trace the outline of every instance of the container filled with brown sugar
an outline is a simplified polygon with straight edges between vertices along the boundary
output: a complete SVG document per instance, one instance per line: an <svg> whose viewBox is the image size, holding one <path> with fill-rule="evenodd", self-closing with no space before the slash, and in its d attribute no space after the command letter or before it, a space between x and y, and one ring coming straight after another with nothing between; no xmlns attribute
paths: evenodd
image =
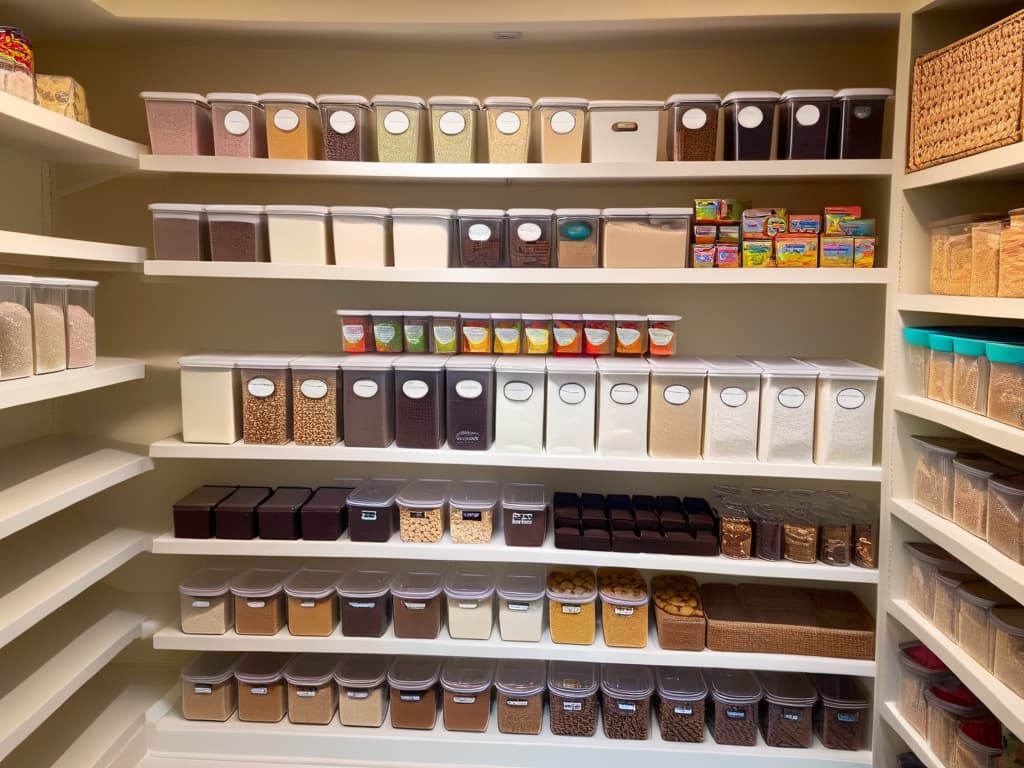
<svg viewBox="0 0 1024 768"><path fill-rule="evenodd" d="M238 635L275 635L286 625L286 600L284 592L284 584L289 575L287 571L268 569L251 569L234 578L229 587L234 600L235 630Z"/></svg>
<svg viewBox="0 0 1024 768"><path fill-rule="evenodd" d="M699 743L704 741L705 731L705 704L708 694L708 688L700 670L671 667L658 667L655 671L658 704L657 713L661 738L665 741L676 742Z"/></svg>
<svg viewBox="0 0 1024 768"><path fill-rule="evenodd" d="M296 636L326 637L333 633L338 623L338 604L336 587L341 576L340 572L328 570L302 569L293 574L284 584L284 589L287 600L287 615L289 634Z"/></svg>
<svg viewBox="0 0 1024 768"><path fill-rule="evenodd" d="M210 257L212 261L223 262L240 262L244 263L265 262L270 261L265 209L262 205L218 205L204 206L208 227Z"/></svg>
<svg viewBox="0 0 1024 768"><path fill-rule="evenodd" d="M211 108L214 154L220 157L261 158L267 157L267 137L265 109L257 94L216 92L207 94L206 98Z"/></svg>
<svg viewBox="0 0 1024 768"><path fill-rule="evenodd" d="M284 677L287 684L287 714L289 722L296 724L325 725L332 721L338 705L338 691L333 677L338 661L337 654L296 654L284 670Z"/></svg>
<svg viewBox="0 0 1024 768"><path fill-rule="evenodd" d="M443 588L444 575L441 570L418 566L413 566L396 574L391 587L393 610L393 624L395 636L400 638L433 639L438 637L441 627L444 601Z"/></svg>
<svg viewBox="0 0 1024 768"><path fill-rule="evenodd" d="M603 568L598 571L598 583L602 606L602 628L605 644L610 647L628 647L637 648L646 647L648 639L649 596L646 583L640 572L634 569L618 568Z"/></svg>
<svg viewBox="0 0 1024 768"><path fill-rule="evenodd" d="M549 609L549 632L553 643L580 645L592 645L595 639L596 627L597 579L591 569L556 570L549 572L547 580L547 594Z"/></svg>
<svg viewBox="0 0 1024 768"><path fill-rule="evenodd" d="M762 671L757 674L764 696L759 705L759 720L761 732L766 744L771 747L808 748L813 744L813 711L818 698L817 691L805 674L797 672Z"/></svg>
<svg viewBox="0 0 1024 768"><path fill-rule="evenodd" d="M361 655L345 655L338 663L334 671L334 677L338 690L338 702L339 720L342 725L362 727L382 727L388 711L389 697L387 674L393 660L391 656Z"/></svg>
<svg viewBox="0 0 1024 768"><path fill-rule="evenodd" d="M497 722L500 733L527 735L538 735L542 730L547 674L547 670L545 661L501 659L497 664L495 675L495 690Z"/></svg>
<svg viewBox="0 0 1024 768"><path fill-rule="evenodd" d="M234 669L234 674L238 689L238 719L245 722L256 722L273 723L281 721L287 714L288 695L284 672L293 656L286 653L246 653L240 657Z"/></svg>
<svg viewBox="0 0 1024 768"><path fill-rule="evenodd" d="M597 665L588 662L568 661L551 661L548 668L549 718L551 733L557 736L592 736L596 733L598 721L598 690L600 686L600 677Z"/></svg>
<svg viewBox="0 0 1024 768"><path fill-rule="evenodd" d="M494 672L494 661L486 659L470 659L450 658L444 663L440 678L443 691L443 721L446 731L481 732L486 731L489 723L491 706L491 695Z"/></svg>
<svg viewBox="0 0 1024 768"><path fill-rule="evenodd" d="M266 121L268 156L273 159L308 160L316 160L322 157L323 145L321 119L315 100L310 95L295 93L264 93L260 97L266 112Z"/></svg>
<svg viewBox="0 0 1024 768"><path fill-rule="evenodd" d="M334 446L343 436L343 409L338 397L341 380L340 364L344 357L318 356L303 356L291 361L293 388L292 412L293 416L293 438L296 445L319 446Z"/></svg>
<svg viewBox="0 0 1024 768"><path fill-rule="evenodd" d="M234 675L234 669L238 658L236 654L206 653L197 657L181 671L182 695L182 715L186 720L213 721L224 722L233 715L237 707L237 690Z"/></svg>
<svg viewBox="0 0 1024 768"><path fill-rule="evenodd" d="M708 727L715 742L721 745L756 746L758 733L758 709L763 696L763 690L754 673L745 670L715 669L706 674L711 696L707 712Z"/></svg>
<svg viewBox="0 0 1024 768"><path fill-rule="evenodd" d="M222 635L234 627L234 606L233 599L229 592L229 585L236 572L231 569L214 569L201 570L192 575L179 584L180 604L180 625L183 633L194 634Z"/></svg>
<svg viewBox="0 0 1024 768"><path fill-rule="evenodd" d="M246 356L238 360L238 366L241 372L242 386L243 440L247 444L284 445L292 440L292 380L290 364L294 357L287 355Z"/></svg>
<svg viewBox="0 0 1024 768"><path fill-rule="evenodd" d="M649 738L651 710L651 698L654 691L654 678L647 666L631 665L604 664L601 673L602 709L602 722L605 736L610 739L645 740Z"/></svg>
<svg viewBox="0 0 1024 768"><path fill-rule="evenodd" d="M390 625L391 613L390 585L393 579L393 572L385 570L355 569L346 572L337 584L337 589L339 597L342 634L346 637L381 637Z"/></svg>
<svg viewBox="0 0 1024 768"><path fill-rule="evenodd" d="M435 657L415 656L398 656L394 661L388 672L387 678L390 689L390 717L392 728L424 730L432 730L435 725L439 699L438 684L441 668L441 660Z"/></svg>

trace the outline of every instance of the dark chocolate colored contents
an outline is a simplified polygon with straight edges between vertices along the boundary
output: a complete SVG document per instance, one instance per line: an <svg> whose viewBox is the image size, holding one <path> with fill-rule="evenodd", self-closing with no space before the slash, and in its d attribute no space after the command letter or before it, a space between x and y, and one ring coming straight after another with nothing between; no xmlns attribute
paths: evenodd
<svg viewBox="0 0 1024 768"><path fill-rule="evenodd" d="M271 495L271 489L266 487L241 487L218 505L215 511L215 529L217 538L232 539L254 539L257 534L257 507Z"/></svg>
<svg viewBox="0 0 1024 768"><path fill-rule="evenodd" d="M257 514L259 536L264 539L297 540L300 536L299 508L311 497L311 489L305 488L282 487L277 489L274 494L258 507Z"/></svg>
<svg viewBox="0 0 1024 768"><path fill-rule="evenodd" d="M237 486L201 486L174 504L173 511L174 535L178 538L212 538L215 534L215 523L214 510L217 505L237 490Z"/></svg>

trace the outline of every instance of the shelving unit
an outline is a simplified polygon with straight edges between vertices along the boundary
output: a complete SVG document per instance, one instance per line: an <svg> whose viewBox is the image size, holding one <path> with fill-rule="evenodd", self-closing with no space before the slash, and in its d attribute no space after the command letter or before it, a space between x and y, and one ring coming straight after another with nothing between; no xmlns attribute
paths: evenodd
<svg viewBox="0 0 1024 768"><path fill-rule="evenodd" d="M881 718L897 733L901 739L928 768L949 768L942 763L928 744L926 739L920 735L900 713L897 704L890 701L882 704Z"/></svg>
<svg viewBox="0 0 1024 768"><path fill-rule="evenodd" d="M95 366L6 381L0 384L0 409L14 407L36 402L58 398L143 378L145 374L145 364L139 360L98 357Z"/></svg>
<svg viewBox="0 0 1024 768"><path fill-rule="evenodd" d="M946 184L965 181L976 182L983 182L1017 180L1024 177L1024 144L1014 144L1004 147L995 149L973 156L907 174L902 182L904 190L914 190L937 187Z"/></svg>
<svg viewBox="0 0 1024 768"><path fill-rule="evenodd" d="M38 258L57 261L63 265L66 261L68 267L77 268L93 265L109 269L128 268L134 265L141 265L146 259L146 249L139 247L92 242L12 231L0 231L0 252L12 256Z"/></svg>
<svg viewBox="0 0 1024 768"><path fill-rule="evenodd" d="M897 301L898 310L905 311L983 318L993 318L1019 320L1024 319L1024 300L1008 298L964 297L939 296L928 294L907 294L899 297Z"/></svg>
<svg viewBox="0 0 1024 768"><path fill-rule="evenodd" d="M912 395L899 395L893 399L893 407L899 412L911 415L946 427L983 441L991 445L1020 454L1024 454L1024 431L975 413L923 397Z"/></svg>

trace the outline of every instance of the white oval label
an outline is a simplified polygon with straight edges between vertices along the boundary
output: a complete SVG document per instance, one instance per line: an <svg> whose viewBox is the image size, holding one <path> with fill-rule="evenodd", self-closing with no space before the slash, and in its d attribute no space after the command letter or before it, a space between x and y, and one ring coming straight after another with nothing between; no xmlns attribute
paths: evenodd
<svg viewBox="0 0 1024 768"><path fill-rule="evenodd" d="M637 387L629 384L619 384L612 387L609 394L612 401L618 404L625 405L630 405L636 402L639 396L639 392Z"/></svg>
<svg viewBox="0 0 1024 768"><path fill-rule="evenodd" d="M585 328L584 333L587 340L592 346L600 346L606 344L610 337L610 333L607 329L597 328Z"/></svg>
<svg viewBox="0 0 1024 768"><path fill-rule="evenodd" d="M257 377L252 379L248 382L247 387L249 394L255 397L260 398L270 397L275 392L275 386L272 381L264 377Z"/></svg>
<svg viewBox="0 0 1024 768"><path fill-rule="evenodd" d="M532 386L525 382L509 382L504 385L503 391L505 398L514 402L525 402L531 398L534 390Z"/></svg>
<svg viewBox="0 0 1024 768"><path fill-rule="evenodd" d="M308 399L322 399L328 394L328 386L325 381L317 379L305 379L300 386L301 393Z"/></svg>
<svg viewBox="0 0 1024 768"><path fill-rule="evenodd" d="M374 334L376 340L385 344L390 344L395 338L397 334L397 329L392 323L382 323L374 325Z"/></svg>
<svg viewBox="0 0 1024 768"><path fill-rule="evenodd" d="M491 228L484 224L474 224L469 227L467 232L469 239L478 242L487 241L491 236Z"/></svg>
<svg viewBox="0 0 1024 768"><path fill-rule="evenodd" d="M467 399L476 399L483 393L483 387L480 382L472 380L464 380L456 383L455 389L457 394L461 397Z"/></svg>
<svg viewBox="0 0 1024 768"><path fill-rule="evenodd" d="M439 119L439 128L443 134L451 136L457 135L463 132L466 127L466 121L464 117L461 113L453 111L443 113Z"/></svg>
<svg viewBox="0 0 1024 768"><path fill-rule="evenodd" d="M836 401L839 406L845 409L854 410L863 406L867 398L861 390L854 388L846 388L839 391L836 396Z"/></svg>
<svg viewBox="0 0 1024 768"><path fill-rule="evenodd" d="M519 116L513 112L502 112L495 118L495 125L498 131L505 135L511 135L517 132L521 126L521 121Z"/></svg>
<svg viewBox="0 0 1024 768"><path fill-rule="evenodd" d="M402 391L408 398L418 400L426 396L429 392L429 387L425 381L412 379L403 383Z"/></svg>
<svg viewBox="0 0 1024 768"><path fill-rule="evenodd" d="M641 339L641 334L639 330L631 328L617 328L616 333L619 341L623 345L628 347L637 343Z"/></svg>
<svg viewBox="0 0 1024 768"><path fill-rule="evenodd" d="M782 389L778 394L777 398L780 405L786 408L795 409L801 407L806 400L806 396L804 392L798 388L791 387Z"/></svg>
<svg viewBox="0 0 1024 768"><path fill-rule="evenodd" d="M410 126L410 121L408 116L403 112L399 110L393 110L384 117L383 126L388 133L395 135L399 135L407 131Z"/></svg>
<svg viewBox="0 0 1024 768"><path fill-rule="evenodd" d="M567 346L572 344L576 341L578 334L574 328L554 328L553 333L557 346Z"/></svg>
<svg viewBox="0 0 1024 768"><path fill-rule="evenodd" d="M433 332L436 343L440 345L450 345L455 341L456 335L456 331L453 326L435 326Z"/></svg>
<svg viewBox="0 0 1024 768"><path fill-rule="evenodd" d="M352 386L353 393L358 397L365 399L374 397L379 392L379 385L375 381L368 379L361 379L354 382Z"/></svg>
<svg viewBox="0 0 1024 768"><path fill-rule="evenodd" d="M665 388L664 393L664 399L669 403L673 405L682 405L688 402L691 397L691 389L682 385L673 385Z"/></svg>
<svg viewBox="0 0 1024 768"><path fill-rule="evenodd" d="M360 324L345 324L342 326L343 336L346 342L353 343L361 342L364 338L365 332L365 327Z"/></svg>
<svg viewBox="0 0 1024 768"><path fill-rule="evenodd" d="M519 239L525 242L534 242L540 239L543 231L539 225L532 223L523 223L518 226L516 231Z"/></svg>
<svg viewBox="0 0 1024 768"><path fill-rule="evenodd" d="M752 106L747 106L739 110L737 116L737 120L742 128L751 129L759 127L764 122L764 114L760 108Z"/></svg>
<svg viewBox="0 0 1024 768"><path fill-rule="evenodd" d="M225 114L223 122L226 131L232 135L237 136L245 135L250 129L250 121L248 117L244 112L237 110L232 110Z"/></svg>
<svg viewBox="0 0 1024 768"><path fill-rule="evenodd" d="M721 391L720 396L722 402L729 407L739 407L743 405L747 402L747 394L742 388L734 387L726 387Z"/></svg>
<svg viewBox="0 0 1024 768"><path fill-rule="evenodd" d="M463 333L467 340L472 344L481 344L488 340L488 328L476 326L468 326L463 328Z"/></svg>
<svg viewBox="0 0 1024 768"><path fill-rule="evenodd" d="M797 122L802 126L813 126L819 122L821 115L820 107L810 104L805 104L797 109L795 116Z"/></svg>
<svg viewBox="0 0 1024 768"><path fill-rule="evenodd" d="M860 119L865 119L869 117L872 113L872 108L869 106L865 106L861 105L854 108L853 113L855 118Z"/></svg>
<svg viewBox="0 0 1024 768"><path fill-rule="evenodd" d="M331 114L329 120L330 128L339 134L348 134L353 130L356 124L356 120L353 114L342 109Z"/></svg>
<svg viewBox="0 0 1024 768"><path fill-rule="evenodd" d="M649 337L652 344L663 347L668 346L672 343L675 336L675 332L671 330L663 328L652 328L649 328Z"/></svg>
<svg viewBox="0 0 1024 768"><path fill-rule="evenodd" d="M576 118L570 111L560 110L551 115L550 123L551 130L556 134L563 135L571 133L576 128Z"/></svg>
<svg viewBox="0 0 1024 768"><path fill-rule="evenodd" d="M681 123L683 127L689 130L698 130L702 128L706 125L708 119L707 114L704 110L696 108L690 108L684 112L681 118Z"/></svg>
<svg viewBox="0 0 1024 768"><path fill-rule="evenodd" d="M520 333L518 329L514 328L495 328L494 331L496 338L504 344L509 345L517 344L520 339Z"/></svg>
<svg viewBox="0 0 1024 768"><path fill-rule="evenodd" d="M291 132L298 128L300 121L299 115L294 111L290 109L283 109L276 112L274 118L274 123L277 128L284 132Z"/></svg>
<svg viewBox="0 0 1024 768"><path fill-rule="evenodd" d="M559 389L559 397L565 404L574 405L582 403L586 397L586 389L581 384L570 383L561 386Z"/></svg>

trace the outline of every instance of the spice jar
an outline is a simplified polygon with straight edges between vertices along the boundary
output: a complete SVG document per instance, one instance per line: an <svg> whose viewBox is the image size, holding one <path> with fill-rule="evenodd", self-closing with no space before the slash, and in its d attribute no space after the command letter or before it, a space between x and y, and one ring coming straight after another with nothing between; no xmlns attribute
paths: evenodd
<svg viewBox="0 0 1024 768"><path fill-rule="evenodd" d="M492 321L489 313L460 313L462 333L461 353L466 354L492 354Z"/></svg>
<svg viewBox="0 0 1024 768"><path fill-rule="evenodd" d="M388 542L398 525L397 495L406 482L404 479L385 479L379 478L366 481L357 486L348 496L349 522L349 536L352 541Z"/></svg>
<svg viewBox="0 0 1024 768"><path fill-rule="evenodd" d="M718 119L721 97L717 94L673 94L666 103L671 127L667 133L667 158L676 161L714 161L716 157L718 126Z"/></svg>
<svg viewBox="0 0 1024 768"><path fill-rule="evenodd" d="M188 494L173 505L174 538L213 538L215 529L215 515L214 511L218 504L230 496L237 490L237 486L203 486Z"/></svg>
<svg viewBox="0 0 1024 768"><path fill-rule="evenodd" d="M502 489L502 514L505 542L506 546L519 547L538 547L543 546L547 531L547 504L544 486L536 484L506 483Z"/></svg>
<svg viewBox="0 0 1024 768"><path fill-rule="evenodd" d="M498 729L501 733L525 735L538 735L542 729L547 673L545 661L527 661L500 659L497 664L495 675L496 705Z"/></svg>
<svg viewBox="0 0 1024 768"><path fill-rule="evenodd" d="M388 656L364 655L346 655L339 661L334 671L334 678L338 688L338 702L339 720L342 725L360 727L382 727L388 711L389 694L387 680L388 670L393 660Z"/></svg>
<svg viewBox="0 0 1024 768"><path fill-rule="evenodd" d="M897 657L900 667L900 680L899 711L903 718L921 735L927 737L928 731L928 703L925 698L925 692L933 685L951 676L950 670L938 657L919 642L901 643Z"/></svg>
<svg viewBox="0 0 1024 768"><path fill-rule="evenodd" d="M855 678L846 676L817 674L810 677L821 703L819 711L814 720L816 733L825 748L852 751L859 750L864 742L869 720L867 711L870 705L870 699L861 683Z"/></svg>
<svg viewBox="0 0 1024 768"><path fill-rule="evenodd" d="M345 445L349 447L388 447L393 443L395 434L395 416L394 412L395 392L393 364L396 359L395 355L354 355L341 360L343 392L343 416Z"/></svg>
<svg viewBox="0 0 1024 768"><path fill-rule="evenodd" d="M928 706L928 721L927 736L929 745L942 765L953 765L955 744L960 725L965 721L979 718L986 713L985 708L973 693L957 680L951 679L932 686L925 691L925 696Z"/></svg>
<svg viewBox="0 0 1024 768"><path fill-rule="evenodd" d="M456 211L449 209L394 208L392 212L392 233L394 266L398 268L423 269L445 269L457 262L455 218Z"/></svg>
<svg viewBox="0 0 1024 768"><path fill-rule="evenodd" d="M450 658L443 665L440 679L443 690L443 721L446 731L467 732L483 732L487 730L491 706L491 690L494 672L494 662L486 659L464 659Z"/></svg>
<svg viewBox="0 0 1024 768"><path fill-rule="evenodd" d="M221 157L263 158L268 156L265 110L258 95L243 93L210 93L205 97L211 109L214 155Z"/></svg>
<svg viewBox="0 0 1024 768"><path fill-rule="evenodd" d="M148 206L153 218L153 259L158 260L191 261L209 261L209 235L204 205L180 204L152 204Z"/></svg>
<svg viewBox="0 0 1024 768"><path fill-rule="evenodd" d="M649 668L645 666L606 664L602 666L601 679L603 727L605 736L610 739L646 740L649 738L650 717L650 702L654 689L654 680Z"/></svg>
<svg viewBox="0 0 1024 768"><path fill-rule="evenodd" d="M223 635L234 627L234 609L233 600L229 592L229 583L236 573L230 569L205 569L191 575L179 585L180 601L180 621L181 631L186 634Z"/></svg>
<svg viewBox="0 0 1024 768"><path fill-rule="evenodd" d="M365 97L354 95L339 95L319 95L316 100L320 110L324 140L324 159L332 161L370 161L374 159L371 133L372 117L370 103Z"/></svg>
<svg viewBox="0 0 1024 768"><path fill-rule="evenodd" d="M516 355L521 353L522 327L522 319L520 314L512 313L492 313L493 332L494 336L493 345L494 354L511 354Z"/></svg>
<svg viewBox="0 0 1024 768"><path fill-rule="evenodd" d="M329 210L331 215L334 263L339 266L348 267L364 267L371 268L388 266L390 259L390 209L381 207L333 206Z"/></svg>
<svg viewBox="0 0 1024 768"><path fill-rule="evenodd" d="M586 113L589 103L587 99L567 97L546 97L537 99L535 109L540 113L541 125L541 163L582 163Z"/></svg>
<svg viewBox="0 0 1024 768"><path fill-rule="evenodd" d="M186 720L224 722L233 715L237 707L237 690L234 677L234 667L238 657L232 654L206 653L197 657L181 671L182 691L182 715Z"/></svg>
<svg viewBox="0 0 1024 768"><path fill-rule="evenodd" d="M553 320L551 314L529 314L525 313L521 316L523 323L523 338L524 350L525 354L548 355L552 353L552 334Z"/></svg>
<svg viewBox="0 0 1024 768"><path fill-rule="evenodd" d="M283 585L287 601L288 630L292 636L326 637L333 633L338 623L337 583L342 575L336 571L301 569L293 574Z"/></svg>
<svg viewBox="0 0 1024 768"><path fill-rule="evenodd" d="M491 481L457 481L451 487L449 501L450 536L454 544L485 544L490 542L493 529L493 521L498 499L498 483Z"/></svg>
<svg viewBox="0 0 1024 768"><path fill-rule="evenodd" d="M598 581L602 607L602 628L605 644L610 647L620 647L639 648L646 647L648 638L648 593L646 583L640 573L636 569L614 568L605 568L598 571Z"/></svg>
<svg viewBox="0 0 1024 768"><path fill-rule="evenodd" d="M416 480L405 485L398 495L400 537L403 542L422 543L440 543L444 532L444 521L447 502L447 493L450 482L446 480Z"/></svg>
<svg viewBox="0 0 1024 768"><path fill-rule="evenodd" d="M456 312L433 312L431 322L430 353L435 354L457 354L460 347L460 314Z"/></svg>
<svg viewBox="0 0 1024 768"><path fill-rule="evenodd" d="M269 261L269 249L267 243L267 237L264 206L256 205L209 205L204 207L208 224L210 258L214 261L252 263Z"/></svg>
<svg viewBox="0 0 1024 768"><path fill-rule="evenodd" d="M615 355L641 355L646 353L648 349L648 318L644 315L615 314Z"/></svg>
<svg viewBox="0 0 1024 768"><path fill-rule="evenodd" d="M502 641L541 642L543 626L546 571L543 566L509 566L501 575L497 583L498 607L498 623Z"/></svg>
<svg viewBox="0 0 1024 768"><path fill-rule="evenodd" d="M395 659L388 672L387 678L390 689L390 717L392 728L426 730L432 730L436 722L438 699L437 685L440 675L441 661L436 658L417 656L400 656Z"/></svg>
<svg viewBox="0 0 1024 768"><path fill-rule="evenodd" d="M703 432L705 383L707 378L707 366L699 358L693 357L660 358L651 358L650 407L648 437L648 452L650 456L660 458L699 459L701 454L701 440Z"/></svg>
<svg viewBox="0 0 1024 768"><path fill-rule="evenodd" d="M995 634L991 620L991 613L994 608L1011 606L1015 603L1007 594L990 583L982 581L963 584L958 591L957 642L966 653L988 671L992 672L994 657Z"/></svg>
<svg viewBox="0 0 1024 768"><path fill-rule="evenodd" d="M678 325L682 317L675 315L648 315L649 352L653 356L672 356L676 355Z"/></svg>
<svg viewBox="0 0 1024 768"><path fill-rule="evenodd" d="M438 449L445 443L446 433L445 410L445 367L448 357L437 355L403 355L395 360L395 443L399 448Z"/></svg>
<svg viewBox="0 0 1024 768"><path fill-rule="evenodd" d="M382 637L390 624L391 610L390 586L393 579L392 571L360 569L355 569L345 573L337 584L340 606L342 633L344 637Z"/></svg>
<svg viewBox="0 0 1024 768"><path fill-rule="evenodd" d="M400 638L435 639L440 633L443 598L443 575L441 571L417 567L412 567L396 575L391 588L393 607L393 623L395 636Z"/></svg>
<svg viewBox="0 0 1024 768"><path fill-rule="evenodd" d="M213 133L210 107L206 98L200 94L146 91L139 94L145 102L151 149L154 155L204 156L214 154ZM35 102L34 95L27 100Z"/></svg>
<svg viewBox="0 0 1024 768"><path fill-rule="evenodd" d="M526 267L545 268L554 266L554 210L548 209L515 208L507 211L509 227L509 266L514 267Z"/></svg>
<svg viewBox="0 0 1024 768"><path fill-rule="evenodd" d="M589 355L598 356L613 355L614 316L606 314L582 314L584 326L583 334L584 352Z"/></svg>
<svg viewBox="0 0 1024 768"><path fill-rule="evenodd" d="M557 736L592 736L596 733L598 718L597 694L600 683L597 666L588 662L565 661L551 661L548 671L549 713L551 733Z"/></svg>
<svg viewBox="0 0 1024 768"><path fill-rule="evenodd" d="M243 440L246 444L283 445L292 440L292 381L290 364L294 357L285 355L266 355L239 358L237 364L241 372L242 390Z"/></svg>
<svg viewBox="0 0 1024 768"><path fill-rule="evenodd" d="M235 666L234 673L238 689L238 720L245 722L262 722L271 723L278 722L284 718L287 712L287 686L284 680L284 670L293 657L286 653L246 653L241 656Z"/></svg>
<svg viewBox="0 0 1024 768"><path fill-rule="evenodd" d="M400 353L404 351L402 313L394 311L371 311L370 314L373 328L374 346L375 351L381 353Z"/></svg>
<svg viewBox="0 0 1024 768"><path fill-rule="evenodd" d="M706 624L697 583L693 578L680 574L658 574L652 578L651 590L654 606L659 645L662 649L669 650L702 651L705 645L705 632Z"/></svg>
<svg viewBox="0 0 1024 768"><path fill-rule="evenodd" d="M66 314L67 308L67 280L55 278L31 278L31 284L32 304L31 304L34 347L34 372L36 375L67 370L67 360Z"/></svg>
<svg viewBox="0 0 1024 768"><path fill-rule="evenodd" d="M1024 346L996 343L986 343L986 354L990 363L990 373L987 408L987 418L1018 428L1024 428Z"/></svg>
<svg viewBox="0 0 1024 768"><path fill-rule="evenodd" d="M762 687L764 696L759 705L759 715L760 729L766 744L770 747L809 748L813 742L813 710L818 698L816 689L804 674L795 672L774 672L760 671L757 676Z"/></svg>
<svg viewBox="0 0 1024 768"><path fill-rule="evenodd" d="M487 124L488 163L528 163L530 139L532 101L528 98L518 97L495 96L487 98L482 102Z"/></svg>
<svg viewBox="0 0 1024 768"><path fill-rule="evenodd" d="M500 267L508 266L508 257L505 234L507 223L505 211L498 209L459 209L457 213L459 226L460 264L463 268Z"/></svg>
<svg viewBox="0 0 1024 768"><path fill-rule="evenodd" d="M476 114L480 108L480 102L477 98L462 96L434 96L427 101L431 118L433 163L476 163Z"/></svg>
<svg viewBox="0 0 1024 768"><path fill-rule="evenodd" d="M266 569L251 569L234 578L229 586L234 602L235 630L238 635L275 635L286 625L286 607L284 591L284 583L289 575L287 571Z"/></svg>
<svg viewBox="0 0 1024 768"><path fill-rule="evenodd" d="M708 724L713 738L718 745L756 746L758 730L758 709L764 692L754 673L745 670L715 669L708 672L706 677L711 693L711 705L708 709Z"/></svg>
<svg viewBox="0 0 1024 768"><path fill-rule="evenodd" d="M289 663L283 672L288 688L287 696L288 700L287 713L289 722L296 724L325 725L330 723L338 706L338 692L334 680L334 672L338 662L338 656L329 654L297 654Z"/></svg>
<svg viewBox="0 0 1024 768"><path fill-rule="evenodd" d="M552 314L553 324L554 352L555 356L575 356L583 354L584 324L583 316L578 314Z"/></svg>
<svg viewBox="0 0 1024 768"><path fill-rule="evenodd" d="M989 482L989 491L987 513L986 538L988 544L1017 563L1024 563L1024 475L1004 478L992 478Z"/></svg>
<svg viewBox="0 0 1024 768"><path fill-rule="evenodd" d="M495 575L492 568L485 566L463 566L451 569L446 575L444 589L447 599L447 616L449 636L454 639L469 639L486 640L490 638L493 622L495 582Z"/></svg>
<svg viewBox="0 0 1024 768"><path fill-rule="evenodd" d="M323 147L322 128L319 114L315 100L309 95L294 93L266 93L259 97L266 110L266 121L268 156L273 159L314 160L321 158Z"/></svg>
<svg viewBox="0 0 1024 768"><path fill-rule="evenodd" d="M296 445L317 446L334 446L342 436L342 411L339 407L338 396L341 357L313 356L304 356L291 361L293 389L292 411L293 419L293 438Z"/></svg>
<svg viewBox="0 0 1024 768"><path fill-rule="evenodd" d="M432 316L431 312L413 311L406 311L403 315L403 342L406 353L425 354L430 352L430 345L432 333Z"/></svg>
<svg viewBox="0 0 1024 768"><path fill-rule="evenodd" d="M446 392L446 429L449 447L454 450L467 450L484 451L490 449L494 439L495 397L495 357L482 355L460 355L449 358L445 364Z"/></svg>
<svg viewBox="0 0 1024 768"><path fill-rule="evenodd" d="M596 626L597 583L593 571L585 568L572 571L553 570L548 574L547 585L547 595L549 603L549 629L552 642L561 644L592 645L594 641Z"/></svg>
<svg viewBox="0 0 1024 768"><path fill-rule="evenodd" d="M270 488L262 487L240 487L227 498L218 503L214 511L214 530L217 538L226 539L255 539L258 532L258 506L273 494Z"/></svg>
<svg viewBox="0 0 1024 768"><path fill-rule="evenodd" d="M595 268L600 266L600 253L601 209L573 209L565 208L555 210L557 230L557 258L559 268Z"/></svg>
<svg viewBox="0 0 1024 768"><path fill-rule="evenodd" d="M413 96L387 95L374 95L371 101L375 116L375 132L377 144L377 159L381 162L403 162L408 163L423 162L427 160L428 130L425 119L426 103L420 98Z"/></svg>
<svg viewBox="0 0 1024 768"><path fill-rule="evenodd" d="M708 693L708 689L700 670L666 667L658 667L655 672L658 697L658 721L662 740L672 742L700 743L704 741L705 727L705 703Z"/></svg>

